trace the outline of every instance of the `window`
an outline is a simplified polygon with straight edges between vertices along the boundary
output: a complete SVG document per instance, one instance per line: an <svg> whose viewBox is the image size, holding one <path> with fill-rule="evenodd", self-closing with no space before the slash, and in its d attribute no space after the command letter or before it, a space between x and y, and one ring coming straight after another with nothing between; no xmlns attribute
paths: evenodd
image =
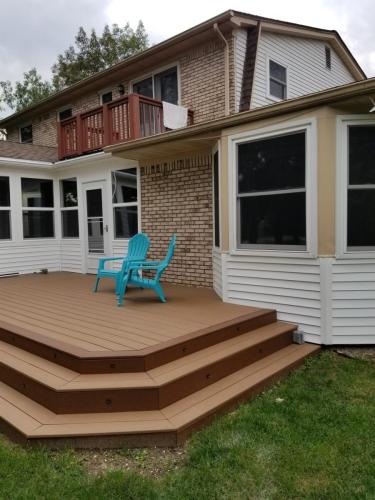
<svg viewBox="0 0 375 500"><path fill-rule="evenodd" d="M62 238L78 238L79 236L78 204L77 185L77 180L73 178L71 179L65 179L60 181L61 210Z"/></svg>
<svg viewBox="0 0 375 500"><path fill-rule="evenodd" d="M269 95L275 98L282 100L287 98L287 69L281 65L269 59Z"/></svg>
<svg viewBox="0 0 375 500"><path fill-rule="evenodd" d="M291 249L306 250L306 190L305 186L306 154L306 131L300 131L294 133L237 144L237 232L238 246L244 248Z"/></svg>
<svg viewBox="0 0 375 500"><path fill-rule="evenodd" d="M23 232L24 238L47 238L54 237L54 209L53 182L52 180L28 178L21 178L23 216Z"/></svg>
<svg viewBox="0 0 375 500"><path fill-rule="evenodd" d="M112 102L112 90L101 95L101 103L104 104L111 102Z"/></svg>
<svg viewBox="0 0 375 500"><path fill-rule="evenodd" d="M63 121L64 120L72 117L72 108L68 108L59 112L59 121Z"/></svg>
<svg viewBox="0 0 375 500"><path fill-rule="evenodd" d="M219 183L219 169L218 156L218 152L215 152L213 160L213 181L214 215L214 243L215 247L220 247L220 206Z"/></svg>
<svg viewBox="0 0 375 500"><path fill-rule="evenodd" d="M11 239L11 230L10 207L10 194L9 177L5 177L1 176L0 179L0 240L7 240Z"/></svg>
<svg viewBox="0 0 375 500"><path fill-rule="evenodd" d="M31 124L23 127L20 127L20 142L23 143L32 143L33 141L32 125Z"/></svg>
<svg viewBox="0 0 375 500"><path fill-rule="evenodd" d="M327 69L331 69L331 51L330 47L326 46L325 47L325 61L326 67Z"/></svg>
<svg viewBox="0 0 375 500"><path fill-rule="evenodd" d="M138 231L138 205L137 182L137 168L122 170L112 172L112 194L114 225L115 239L129 238L135 235Z"/></svg>
<svg viewBox="0 0 375 500"><path fill-rule="evenodd" d="M174 104L178 104L178 88L177 67L173 67L165 71L155 74L133 84L133 92L163 101L165 101Z"/></svg>
<svg viewBox="0 0 375 500"><path fill-rule="evenodd" d="M348 181L347 204L347 245L349 250L359 250L374 249L375 245L375 125L354 125L348 127L348 139L349 143L348 154Z"/></svg>

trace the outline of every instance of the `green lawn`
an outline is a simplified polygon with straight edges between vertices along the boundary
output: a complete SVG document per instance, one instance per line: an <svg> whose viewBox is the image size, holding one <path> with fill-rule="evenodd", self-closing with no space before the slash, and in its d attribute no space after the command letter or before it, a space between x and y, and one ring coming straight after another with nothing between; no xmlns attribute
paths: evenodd
<svg viewBox="0 0 375 500"><path fill-rule="evenodd" d="M156 479L131 472L116 471L94 476L87 473L78 455L73 452L55 453L27 450L11 445L5 440L0 440L0 498L10 500L23 499L174 499L289 499L298 498L321 499L375 499L375 362L349 359L327 352L321 355L307 361L306 365L275 387L227 416L217 419L215 423L196 435L188 444L186 460L179 468Z"/></svg>

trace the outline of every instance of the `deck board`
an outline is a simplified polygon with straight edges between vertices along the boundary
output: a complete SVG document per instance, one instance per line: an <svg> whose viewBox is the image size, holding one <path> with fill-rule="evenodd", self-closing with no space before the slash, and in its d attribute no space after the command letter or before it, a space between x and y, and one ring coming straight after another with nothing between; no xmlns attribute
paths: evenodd
<svg viewBox="0 0 375 500"><path fill-rule="evenodd" d="M258 310L254 308L223 303L212 290L191 288L168 284L164 285L168 303L161 304L151 290L130 290L122 308L117 307L112 280L103 280L99 293L94 294L92 290L94 282L94 276L62 272L45 275L25 275L0 280L0 327L14 326L15 330L19 329L90 353L116 353L120 351L138 352L158 345L237 318Z"/></svg>

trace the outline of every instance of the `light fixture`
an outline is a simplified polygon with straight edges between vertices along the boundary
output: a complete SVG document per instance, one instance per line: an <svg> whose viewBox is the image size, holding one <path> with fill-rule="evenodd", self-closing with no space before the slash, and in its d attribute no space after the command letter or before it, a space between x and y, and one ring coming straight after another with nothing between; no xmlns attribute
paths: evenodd
<svg viewBox="0 0 375 500"><path fill-rule="evenodd" d="M123 84L121 83L119 83L117 88L120 95L124 95L125 91L125 88ZM375 107L375 104L374 105Z"/></svg>

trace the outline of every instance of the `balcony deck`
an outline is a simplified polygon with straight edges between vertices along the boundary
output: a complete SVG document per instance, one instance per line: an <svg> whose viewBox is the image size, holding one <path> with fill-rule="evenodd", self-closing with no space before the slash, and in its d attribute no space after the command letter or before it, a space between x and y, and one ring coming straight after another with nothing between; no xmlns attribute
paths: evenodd
<svg viewBox="0 0 375 500"><path fill-rule="evenodd" d="M161 101L137 94L130 94L83 113L77 114L60 122L58 137L58 156L60 160L99 151L106 146L159 134L165 132L163 117L163 106ZM188 110L188 125L193 124L193 112Z"/></svg>

